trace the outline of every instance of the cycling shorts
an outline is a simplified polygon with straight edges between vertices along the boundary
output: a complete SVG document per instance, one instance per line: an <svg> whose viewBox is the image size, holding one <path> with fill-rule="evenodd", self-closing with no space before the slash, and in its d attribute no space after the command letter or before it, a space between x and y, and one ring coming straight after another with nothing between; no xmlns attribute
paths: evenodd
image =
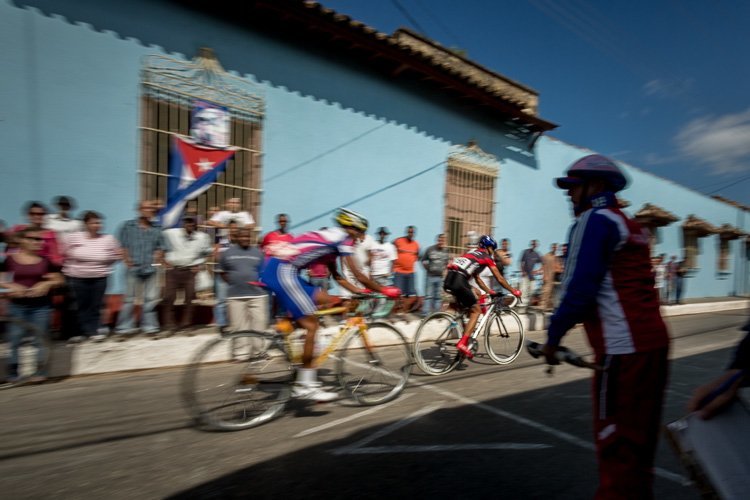
<svg viewBox="0 0 750 500"><path fill-rule="evenodd" d="M443 285L443 289L447 292L451 293L462 307L469 308L473 307L477 303L477 299L469 282L466 276L457 271L449 270L445 278Z"/></svg>
<svg viewBox="0 0 750 500"><path fill-rule="evenodd" d="M314 314L318 309L313 298L317 287L312 285L300 277L300 269L293 265L273 257L267 260L260 275L261 280L276 296L279 301L295 320L301 317Z"/></svg>

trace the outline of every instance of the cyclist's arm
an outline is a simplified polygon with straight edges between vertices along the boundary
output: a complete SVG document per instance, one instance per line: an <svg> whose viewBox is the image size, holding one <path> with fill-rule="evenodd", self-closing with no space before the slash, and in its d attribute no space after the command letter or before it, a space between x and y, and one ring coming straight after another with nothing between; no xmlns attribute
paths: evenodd
<svg viewBox="0 0 750 500"><path fill-rule="evenodd" d="M504 288L513 294L515 291L508 283L507 281L502 275L496 267L490 267L492 273L495 278L500 284Z"/></svg>
<svg viewBox="0 0 750 500"><path fill-rule="evenodd" d="M335 281L343 288L353 293L358 293L362 291L359 288L355 286L347 280L344 277L339 271L335 261L327 264L329 272L331 278Z"/></svg>
<svg viewBox="0 0 750 500"><path fill-rule="evenodd" d="M473 276L478 287L488 294L492 294L493 290L486 285L483 280L479 277L479 273L478 273Z"/></svg>

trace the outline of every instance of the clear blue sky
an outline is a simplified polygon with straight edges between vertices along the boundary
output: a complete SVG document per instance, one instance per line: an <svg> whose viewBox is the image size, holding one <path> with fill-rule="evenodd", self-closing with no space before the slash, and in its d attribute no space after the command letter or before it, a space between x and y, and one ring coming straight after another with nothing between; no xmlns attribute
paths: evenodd
<svg viewBox="0 0 750 500"><path fill-rule="evenodd" d="M399 27L408 27L450 47L464 49L472 60L539 91L541 117L561 126L549 134L575 145L587 147L706 194L718 194L750 206L750 1L735 0L321 0L323 5L389 34Z"/></svg>

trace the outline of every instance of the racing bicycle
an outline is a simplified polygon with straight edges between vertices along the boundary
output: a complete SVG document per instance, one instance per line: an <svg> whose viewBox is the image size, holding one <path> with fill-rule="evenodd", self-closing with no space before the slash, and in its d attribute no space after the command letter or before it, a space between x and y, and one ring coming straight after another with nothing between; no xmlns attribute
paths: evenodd
<svg viewBox="0 0 750 500"><path fill-rule="evenodd" d="M269 421L281 414L290 398L296 367L301 364L304 329L285 334L277 330L264 331L245 331L230 334L211 340L199 350L184 373L182 383L182 397L188 411L195 421L211 429L229 431L251 428ZM410 347L401 331L389 323L377 319L377 313L385 297L376 294L354 295L348 305L317 311L319 317L341 314L348 315L326 346L322 346L314 361L314 366L320 366L330 357L335 360L335 376L344 395L360 405L378 405L395 399L406 388L412 365ZM318 331L316 341L323 336L323 331Z"/></svg>
<svg viewBox="0 0 750 500"><path fill-rule="evenodd" d="M448 373L457 367L466 356L455 347L463 334L467 318L467 311L458 309L458 312L439 311L427 316L419 325L413 342L413 353L416 363L423 372L430 375L438 375ZM508 364L515 360L522 350L525 333L522 321L512 308L518 301L517 297L494 294L489 296L489 303L482 304L483 311L471 336L469 347L476 353L478 347L477 337L483 332L485 350L492 361L499 364Z"/></svg>

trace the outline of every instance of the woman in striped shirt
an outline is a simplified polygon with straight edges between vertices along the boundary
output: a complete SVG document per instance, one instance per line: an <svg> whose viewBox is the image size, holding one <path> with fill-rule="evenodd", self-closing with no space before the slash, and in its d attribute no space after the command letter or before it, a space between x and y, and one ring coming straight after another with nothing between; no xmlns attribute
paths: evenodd
<svg viewBox="0 0 750 500"><path fill-rule="evenodd" d="M100 326L100 312L107 283L108 276L112 273L114 264L122 258L122 251L118 242L113 236L102 234L102 216L95 211L88 211L82 216L86 230L70 234L64 241L63 250L64 262L62 271L76 298L77 313L81 335L71 338L70 342L79 342L89 338L96 341L104 340L106 335L97 333Z"/></svg>

